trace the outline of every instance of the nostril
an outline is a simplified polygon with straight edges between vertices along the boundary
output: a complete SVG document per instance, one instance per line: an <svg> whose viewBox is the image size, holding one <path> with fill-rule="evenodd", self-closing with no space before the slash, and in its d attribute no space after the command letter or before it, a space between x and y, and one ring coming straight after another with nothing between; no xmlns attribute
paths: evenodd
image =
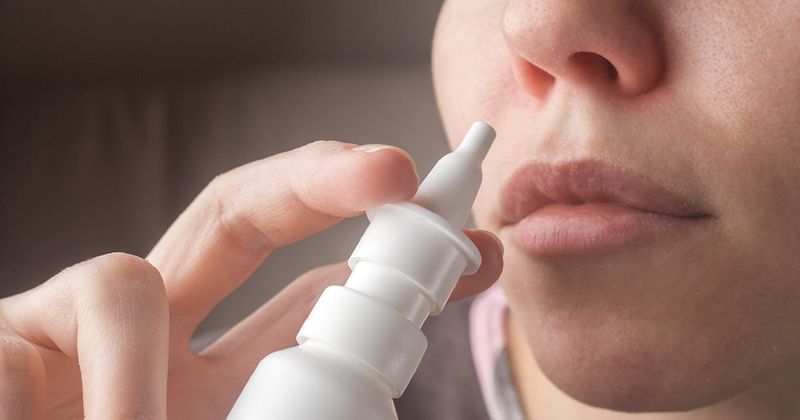
<svg viewBox="0 0 800 420"><path fill-rule="evenodd" d="M617 68L606 58L599 54L588 52L575 52L569 58L569 66L581 75L593 79L600 78L604 78L608 80L615 81L618 79L619 75Z"/></svg>
<svg viewBox="0 0 800 420"><path fill-rule="evenodd" d="M555 81L555 77L541 68L520 57L514 57L513 70L517 80L528 93L538 98L544 98Z"/></svg>

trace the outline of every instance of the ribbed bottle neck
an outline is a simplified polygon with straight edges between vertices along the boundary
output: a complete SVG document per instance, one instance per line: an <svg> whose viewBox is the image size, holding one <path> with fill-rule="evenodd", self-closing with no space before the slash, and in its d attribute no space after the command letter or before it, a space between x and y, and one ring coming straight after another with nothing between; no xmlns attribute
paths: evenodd
<svg viewBox="0 0 800 420"><path fill-rule="evenodd" d="M369 261L361 260L353 268L352 272L345 285L349 289L355 290L393 308L412 323L420 328L431 313L433 303L430 297L418 286L414 280L398 270Z"/></svg>

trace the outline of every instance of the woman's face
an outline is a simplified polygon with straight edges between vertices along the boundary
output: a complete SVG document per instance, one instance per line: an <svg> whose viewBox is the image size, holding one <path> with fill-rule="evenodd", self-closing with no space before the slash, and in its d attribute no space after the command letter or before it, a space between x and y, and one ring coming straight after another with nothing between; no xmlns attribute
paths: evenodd
<svg viewBox="0 0 800 420"><path fill-rule="evenodd" d="M434 79L445 128L454 147L472 120L483 119L495 126L499 136L484 165L484 182L473 212L479 225L498 233L506 245L506 268L500 280L508 296L514 320L524 332L542 371L566 393L588 404L622 410L678 410L703 406L739 394L782 374L800 369L800 1L706 0L600 1L584 0L451 0L443 6L434 40Z"/></svg>

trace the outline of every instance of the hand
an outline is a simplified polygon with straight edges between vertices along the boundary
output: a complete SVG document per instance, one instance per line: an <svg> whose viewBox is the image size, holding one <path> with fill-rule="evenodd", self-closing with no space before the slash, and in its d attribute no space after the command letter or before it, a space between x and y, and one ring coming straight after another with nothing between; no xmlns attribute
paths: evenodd
<svg viewBox="0 0 800 420"><path fill-rule="evenodd" d="M345 262L319 268L304 274L198 355L189 350L188 342L199 323L217 303L241 284L275 249L329 227L341 219L361 214L365 209L384 203L413 197L418 181L411 159L398 148L384 148L370 152L353 150L354 145L331 141L321 141L237 168L214 179L177 219L152 250L146 260L125 254L108 254L72 266L32 290L0 300L0 419L165 419L224 419L257 363L268 353L294 345L297 331L323 289L333 283L343 284L349 272ZM460 280L451 300L461 299L486 289L497 279L502 268L502 247L493 235L484 231L466 232L480 250L484 261L479 272Z"/></svg>

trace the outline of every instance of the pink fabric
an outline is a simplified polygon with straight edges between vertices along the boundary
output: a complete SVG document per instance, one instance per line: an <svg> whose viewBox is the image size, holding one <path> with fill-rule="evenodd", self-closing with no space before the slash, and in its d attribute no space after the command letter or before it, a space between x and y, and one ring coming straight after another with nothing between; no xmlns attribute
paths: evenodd
<svg viewBox="0 0 800 420"><path fill-rule="evenodd" d="M503 289L496 283L489 289L476 297L471 306L469 315L470 335L470 343L477 375L485 402L490 415L494 419L499 419L498 403L495 399L493 376L496 362L500 353L506 347L505 320L508 306L506 296Z"/></svg>

